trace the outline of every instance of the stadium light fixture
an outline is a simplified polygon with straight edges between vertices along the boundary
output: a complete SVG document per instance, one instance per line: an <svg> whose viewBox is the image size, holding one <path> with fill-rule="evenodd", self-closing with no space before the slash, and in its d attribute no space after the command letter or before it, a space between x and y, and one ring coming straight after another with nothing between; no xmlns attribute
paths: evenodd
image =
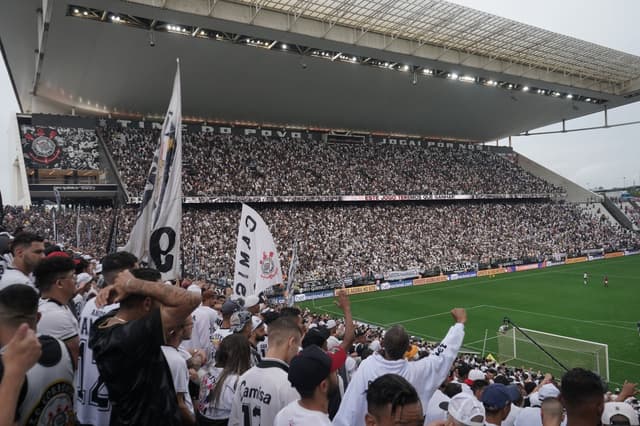
<svg viewBox="0 0 640 426"><path fill-rule="evenodd" d="M88 12L85 10L84 12L83 10L83 14L82 12L83 16L88 16Z"/></svg>
<svg viewBox="0 0 640 426"><path fill-rule="evenodd" d="M528 86L524 86L522 89L523 92L528 92L530 90Z"/></svg>
<svg viewBox="0 0 640 426"><path fill-rule="evenodd" d="M585 101L587 102L591 102L591 98L586 98Z"/></svg>
<svg viewBox="0 0 640 426"><path fill-rule="evenodd" d="M513 84L508 84L507 88L510 89L514 88L513 87Z"/></svg>
<svg viewBox="0 0 640 426"><path fill-rule="evenodd" d="M573 95L571 94L567 94L566 98L569 99L573 99Z"/></svg>
<svg viewBox="0 0 640 426"><path fill-rule="evenodd" d="M433 70L429 69L424 69L423 72L425 75L431 75L433 74Z"/></svg>
<svg viewBox="0 0 640 426"><path fill-rule="evenodd" d="M402 71L408 71L409 69L409 65L405 65L402 67Z"/></svg>
<svg viewBox="0 0 640 426"><path fill-rule="evenodd" d="M463 82L471 83L475 83L476 80L475 77L471 76L464 75L464 76L459 77L459 80Z"/></svg>
<svg viewBox="0 0 640 426"><path fill-rule="evenodd" d="M73 10L74 14L79 14L80 10L79 12L79 8L78 10L77 8Z"/></svg>
<svg viewBox="0 0 640 426"><path fill-rule="evenodd" d="M448 77L453 80L458 80L459 77L457 73L450 73L449 72Z"/></svg>
<svg viewBox="0 0 640 426"><path fill-rule="evenodd" d="M287 50L288 48L287 44L285 44L283 43L281 47L282 47L283 50Z"/></svg>

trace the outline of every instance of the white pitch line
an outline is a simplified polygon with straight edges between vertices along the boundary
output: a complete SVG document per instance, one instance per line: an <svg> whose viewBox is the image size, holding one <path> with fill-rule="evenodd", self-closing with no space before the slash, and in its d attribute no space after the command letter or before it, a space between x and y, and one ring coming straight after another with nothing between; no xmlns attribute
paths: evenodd
<svg viewBox="0 0 640 426"><path fill-rule="evenodd" d="M560 316L556 315L523 310L491 305L485 305L486 307L500 310L500 309L509 311L525 313L526 314L542 316L552 318L560 319L570 321L580 322L590 324L606 327L621 329L631 331L635 331L635 328L624 327L611 324L604 324L596 322L589 320L585 320Z"/></svg>
<svg viewBox="0 0 640 426"><path fill-rule="evenodd" d="M416 321L416 320L429 318L444 315L450 314L452 312L450 311L446 311L440 313L422 316L408 319L394 322L386 324L386 326L397 324L399 324ZM476 305L478 306L468 307L470 308L465 308L467 311L478 308L484 307L486 305Z"/></svg>
<svg viewBox="0 0 640 426"><path fill-rule="evenodd" d="M612 358L609 358L609 360L614 361L620 363L627 364L635 366L640 367L640 364L628 361L621 360Z"/></svg>

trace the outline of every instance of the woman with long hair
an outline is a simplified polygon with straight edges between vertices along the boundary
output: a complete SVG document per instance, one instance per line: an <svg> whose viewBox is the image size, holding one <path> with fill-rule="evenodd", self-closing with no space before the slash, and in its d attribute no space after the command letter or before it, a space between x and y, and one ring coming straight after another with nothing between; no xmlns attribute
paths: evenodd
<svg viewBox="0 0 640 426"><path fill-rule="evenodd" d="M240 334L232 334L223 339L215 354L215 363L210 364L201 380L199 396L198 413L198 424L202 426L227 426L234 394L240 376L250 368L250 345L248 339Z"/></svg>

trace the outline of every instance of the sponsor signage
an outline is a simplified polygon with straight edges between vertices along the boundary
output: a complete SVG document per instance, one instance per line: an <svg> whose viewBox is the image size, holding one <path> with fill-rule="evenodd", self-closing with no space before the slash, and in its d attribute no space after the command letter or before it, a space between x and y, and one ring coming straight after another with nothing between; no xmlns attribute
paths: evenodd
<svg viewBox="0 0 640 426"><path fill-rule="evenodd" d="M358 294L363 293L375 292L377 290L377 286L375 285L367 285L363 286L345 288L345 291L346 289L348 295ZM334 289L334 294L337 296L340 289L336 289L335 291Z"/></svg>
<svg viewBox="0 0 640 426"><path fill-rule="evenodd" d="M413 285L416 286L431 284L447 281L447 279L448 279L446 275L440 275L438 276L430 277L414 279L413 281Z"/></svg>
<svg viewBox="0 0 640 426"><path fill-rule="evenodd" d="M390 283L390 287L393 288L397 288L408 287L413 285L413 280L401 280L403 281L398 281Z"/></svg>
<svg viewBox="0 0 640 426"><path fill-rule="evenodd" d="M543 264L544 263L537 263L533 264L521 265L515 267L516 272L523 271L537 269L541 268Z"/></svg>
<svg viewBox="0 0 640 426"><path fill-rule="evenodd" d="M640 254L640 250L625 250L624 253L625 256L634 255Z"/></svg>
<svg viewBox="0 0 640 426"><path fill-rule="evenodd" d="M605 258L605 256L601 254L597 255L591 255L587 256L588 260L589 261L600 260Z"/></svg>
<svg viewBox="0 0 640 426"><path fill-rule="evenodd" d="M611 253L606 253L604 256L605 259L620 257L624 256L626 254L623 252L615 252Z"/></svg>
<svg viewBox="0 0 640 426"><path fill-rule="evenodd" d="M472 272L466 272L456 273L448 275L448 280L453 281L461 279L476 277L478 272L474 271Z"/></svg>
<svg viewBox="0 0 640 426"><path fill-rule="evenodd" d="M587 257L577 257L575 258L570 258L566 259L565 263L568 264L572 264L585 262L588 260Z"/></svg>
<svg viewBox="0 0 640 426"><path fill-rule="evenodd" d="M477 272L477 276L481 277L482 276L487 276L506 273L509 271L505 268L495 268L491 269L481 270Z"/></svg>
<svg viewBox="0 0 640 426"><path fill-rule="evenodd" d="M556 266L563 265L566 263L563 261L546 261L546 267L551 267Z"/></svg>

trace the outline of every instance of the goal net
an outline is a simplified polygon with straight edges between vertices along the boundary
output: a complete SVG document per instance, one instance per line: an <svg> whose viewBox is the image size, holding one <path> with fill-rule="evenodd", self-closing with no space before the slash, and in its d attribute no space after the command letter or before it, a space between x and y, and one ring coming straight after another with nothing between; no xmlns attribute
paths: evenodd
<svg viewBox="0 0 640 426"><path fill-rule="evenodd" d="M609 380L608 346L605 344L589 341L527 329L521 329L567 368L581 367L598 373L605 381ZM510 327L506 331L498 331L498 360L502 363L508 363L514 366L523 366L551 373L559 378L565 371L547 355L527 338L524 334L514 327Z"/></svg>

